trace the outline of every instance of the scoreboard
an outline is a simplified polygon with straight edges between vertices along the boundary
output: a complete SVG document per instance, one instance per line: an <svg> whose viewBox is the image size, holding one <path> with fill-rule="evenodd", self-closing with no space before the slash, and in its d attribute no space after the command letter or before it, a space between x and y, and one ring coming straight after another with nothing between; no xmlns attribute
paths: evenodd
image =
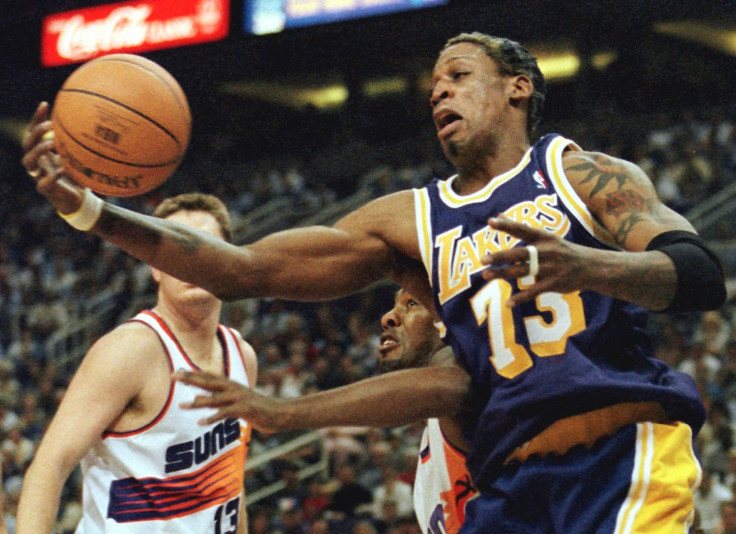
<svg viewBox="0 0 736 534"><path fill-rule="evenodd" d="M246 33L258 35L278 32L287 29L322 24L416 9L444 5L450 0L245 0L244 4L243 29Z"/></svg>

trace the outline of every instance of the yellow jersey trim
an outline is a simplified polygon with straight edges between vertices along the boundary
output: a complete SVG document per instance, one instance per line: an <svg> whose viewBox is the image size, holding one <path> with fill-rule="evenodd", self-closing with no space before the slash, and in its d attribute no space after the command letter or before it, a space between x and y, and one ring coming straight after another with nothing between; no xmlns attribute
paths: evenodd
<svg viewBox="0 0 736 534"><path fill-rule="evenodd" d="M455 208L470 204L485 202L493 193L496 189L519 174L530 161L532 148L529 148L520 161L514 168L493 178L488 184L478 191L466 196L458 195L452 188L452 184L457 177L456 175L438 183L439 198L449 207Z"/></svg>
<svg viewBox="0 0 736 534"><path fill-rule="evenodd" d="M418 243L423 263L428 274L430 285L432 284L432 254L433 250L432 241L432 228L430 216L430 201L428 192L426 188L413 190L415 203L415 217L417 232Z"/></svg>
<svg viewBox="0 0 736 534"><path fill-rule="evenodd" d="M550 144L546 156L547 166L551 174L550 178L560 198L573 216L577 219L590 235L605 244L616 249L620 249L611 235L592 215L586 205L575 191L566 176L562 162L562 155L566 148L571 147L575 150L580 151L580 147L572 141L563 137L559 137Z"/></svg>

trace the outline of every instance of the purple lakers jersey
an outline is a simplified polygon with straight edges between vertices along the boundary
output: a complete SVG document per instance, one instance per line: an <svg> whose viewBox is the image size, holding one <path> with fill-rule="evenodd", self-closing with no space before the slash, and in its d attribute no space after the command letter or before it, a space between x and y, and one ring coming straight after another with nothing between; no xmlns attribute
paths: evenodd
<svg viewBox="0 0 736 534"><path fill-rule="evenodd" d="M610 250L618 248L610 235L598 224L566 179L561 161L564 150L580 150L572 141L550 133L528 150L516 167L490 181L483 189L463 197L452 188L455 176L414 191L417 228L422 257L432 285L435 305L447 330L446 341L451 344L458 359L473 378L474 416L464 432L471 449L467 465L479 488L500 467L511 452L557 420L623 402L660 401L669 419L687 422L697 433L706 415L693 380L653 358L650 343L644 331L647 313L640 307L590 291L539 294L536 299L509 309L505 304L511 295L534 282L529 278L484 281L481 275L483 255L526 244L488 227L487 219L501 215L553 233L561 238L588 247Z"/></svg>

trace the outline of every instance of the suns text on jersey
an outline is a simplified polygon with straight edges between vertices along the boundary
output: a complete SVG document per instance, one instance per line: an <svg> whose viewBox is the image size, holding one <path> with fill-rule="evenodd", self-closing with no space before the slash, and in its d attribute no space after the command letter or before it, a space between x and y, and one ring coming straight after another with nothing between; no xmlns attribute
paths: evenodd
<svg viewBox="0 0 736 534"><path fill-rule="evenodd" d="M471 275L485 269L480 259L487 253L492 253L511 248L520 242L517 238L485 226L469 235L463 236L463 226L457 226L436 236L435 246L438 250L437 261L439 284L439 301L443 304L471 287ZM515 221L525 223L532 227L547 230L561 237L565 235L570 227L570 222L566 215L557 208L557 194L539 196L532 200L521 202L504 211L503 215Z"/></svg>
<svg viewBox="0 0 736 534"><path fill-rule="evenodd" d="M170 473L186 469L194 465L198 465L206 461L229 444L237 441L241 434L239 419L226 419L196 439L172 445L167 448L165 456L166 461L165 472Z"/></svg>

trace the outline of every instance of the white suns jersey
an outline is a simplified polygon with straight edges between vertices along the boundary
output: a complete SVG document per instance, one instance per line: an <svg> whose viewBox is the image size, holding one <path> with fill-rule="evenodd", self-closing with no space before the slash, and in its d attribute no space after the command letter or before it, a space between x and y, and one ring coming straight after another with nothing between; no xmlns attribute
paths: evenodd
<svg viewBox="0 0 736 534"><path fill-rule="evenodd" d="M172 384L166 404L156 418L144 427L128 432L107 432L82 460L83 488L83 518L77 528L76 534L116 533L135 534L191 533L196 534L235 533L239 518L243 487L245 461L251 429L244 420L230 419L202 427L197 421L213 413L213 409L187 410L179 407L181 403L192 401L202 389L176 382ZM165 323L151 311L143 311L130 320L142 322L152 328L160 338L173 370L197 370L196 365L190 360ZM225 368L228 377L249 386L242 354L234 332L220 324L218 334L222 344Z"/></svg>
<svg viewBox="0 0 736 534"><path fill-rule="evenodd" d="M466 502L477 494L465 464L465 454L454 447L444 438L438 419L428 419L422 438L413 493L416 516L423 534L456 534L464 521Z"/></svg>

